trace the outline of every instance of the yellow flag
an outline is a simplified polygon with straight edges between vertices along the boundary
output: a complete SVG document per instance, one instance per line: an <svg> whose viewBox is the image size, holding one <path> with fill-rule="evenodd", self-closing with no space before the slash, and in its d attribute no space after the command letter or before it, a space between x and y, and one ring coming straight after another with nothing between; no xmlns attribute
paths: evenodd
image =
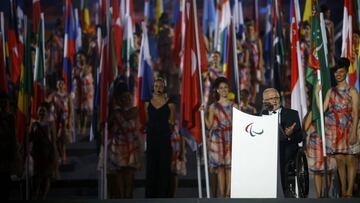
<svg viewBox="0 0 360 203"><path fill-rule="evenodd" d="M308 21L309 23L312 13L312 0L306 0L304 11L303 16L303 21Z"/></svg>

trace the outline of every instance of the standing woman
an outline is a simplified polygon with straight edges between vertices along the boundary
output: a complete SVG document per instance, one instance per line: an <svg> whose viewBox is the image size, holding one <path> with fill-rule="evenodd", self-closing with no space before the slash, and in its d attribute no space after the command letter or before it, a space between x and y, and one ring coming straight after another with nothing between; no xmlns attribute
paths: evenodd
<svg viewBox="0 0 360 203"><path fill-rule="evenodd" d="M166 81L160 77L154 80L153 93L151 100L145 103L146 123L147 121L146 131L147 135L146 140L146 183L145 194L147 198L153 198L170 197L171 173L171 158L172 154L171 141L171 136L175 122L175 107L174 103L170 102L166 94Z"/></svg>
<svg viewBox="0 0 360 203"><path fill-rule="evenodd" d="M108 166L109 194L111 198L133 198L133 194L134 178L136 170L140 169L143 161L140 159L142 151L140 136L140 124L138 114L138 108L133 106L131 94L128 90L123 91L115 87L114 100L115 98L115 105L110 114L109 119L109 132L110 142L108 148L109 153L108 162L109 160Z"/></svg>
<svg viewBox="0 0 360 203"><path fill-rule="evenodd" d="M207 127L210 131L208 141L208 148L209 164L210 170L217 174L217 193L218 197L230 197L231 164L231 151L232 129L232 108L236 105L228 99L229 87L227 79L223 77L220 77L215 80L214 84L215 96L216 101L209 106L208 113L205 122Z"/></svg>
<svg viewBox="0 0 360 203"><path fill-rule="evenodd" d="M355 181L356 169L355 164L356 162L356 158L351 149L352 145L356 144L357 138L358 108L358 94L355 88L348 85L346 79L350 62L347 58L340 58L334 68L337 85L328 91L324 100L324 111L327 111L325 115L325 128L327 147L328 152L334 156L336 160L341 187L341 197L348 198L352 196L354 181ZM318 94L316 94L317 101L319 101ZM318 92L320 88L318 84L317 88Z"/></svg>

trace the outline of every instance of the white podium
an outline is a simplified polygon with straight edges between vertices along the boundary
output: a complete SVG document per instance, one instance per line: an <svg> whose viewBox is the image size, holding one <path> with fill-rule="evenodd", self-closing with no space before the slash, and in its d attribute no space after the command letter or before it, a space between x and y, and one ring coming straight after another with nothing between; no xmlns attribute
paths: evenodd
<svg viewBox="0 0 360 203"><path fill-rule="evenodd" d="M232 148L232 159L231 182L231 198L277 198L278 164L278 116L277 114L269 116L255 116L242 112L233 107Z"/></svg>

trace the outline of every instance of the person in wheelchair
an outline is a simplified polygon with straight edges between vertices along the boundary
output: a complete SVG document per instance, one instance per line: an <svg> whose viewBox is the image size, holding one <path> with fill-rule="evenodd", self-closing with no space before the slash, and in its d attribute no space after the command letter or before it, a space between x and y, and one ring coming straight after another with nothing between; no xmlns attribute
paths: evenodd
<svg viewBox="0 0 360 203"><path fill-rule="evenodd" d="M296 110L286 108L280 105L280 94L276 89L272 88L266 88L263 93L263 109L262 114L265 115L280 114L279 119L279 151L280 163L281 183L283 191L285 197L295 197L289 192L290 188L287 188L285 180L287 175L285 170L286 166L290 161L295 159L299 149L300 148L298 144L303 141L303 130L302 130L298 113Z"/></svg>

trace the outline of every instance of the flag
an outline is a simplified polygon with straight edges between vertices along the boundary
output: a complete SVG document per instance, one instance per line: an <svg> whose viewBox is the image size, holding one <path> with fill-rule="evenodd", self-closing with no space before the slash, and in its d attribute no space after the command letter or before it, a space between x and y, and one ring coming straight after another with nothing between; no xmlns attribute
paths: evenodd
<svg viewBox="0 0 360 203"><path fill-rule="evenodd" d="M70 0L66 0L65 20L65 24L64 45L64 49L63 70L63 75L66 86L68 92L72 92L72 70L74 65L75 45L75 39L76 35L75 31L73 14L72 1Z"/></svg>
<svg viewBox="0 0 360 203"><path fill-rule="evenodd" d="M306 96L305 87L304 82L305 84L304 75L303 77L304 70L302 66L300 51L299 34L299 25L300 21L299 16L299 5L298 0L293 0L292 5L292 9L291 32L291 83L290 87L291 91L291 108L298 111L300 120L303 119L307 112Z"/></svg>
<svg viewBox="0 0 360 203"><path fill-rule="evenodd" d="M320 70L321 74L322 95L324 99L326 94L331 87L330 82L330 76L329 69L327 68L325 48L326 44L324 43L323 39L326 34L322 32L320 25L320 21L319 14L317 8L318 4L317 0L313 0L312 5L312 11L313 15L311 18L311 26L312 30L311 33L310 50L308 62L308 66L306 70L306 80L313 86L312 103L311 102L312 116L313 120L316 121L318 133L321 134L321 128L320 113L317 104L315 95L316 93L315 86L317 82L317 70Z"/></svg>
<svg viewBox="0 0 360 203"><path fill-rule="evenodd" d="M357 76L355 60L355 54L353 51L357 48L356 45L354 45L352 41L353 37L353 29L354 17L353 4L352 0L344 0L343 24L342 33L342 43L341 56L349 59L351 63L349 68L348 75L348 79L349 85L354 86L357 79Z"/></svg>
<svg viewBox="0 0 360 203"><path fill-rule="evenodd" d="M227 71L228 60L229 48L229 42L228 44L230 31L229 29L231 21L231 15L230 4L229 0L222 0L221 11L221 15L219 27L219 33L220 39L217 50L220 51L221 55L221 59L223 64L223 70L225 74Z"/></svg>
<svg viewBox="0 0 360 203"><path fill-rule="evenodd" d="M82 47L82 30L80 22L79 13L78 9L76 9L78 8L74 9L74 14L75 16L74 21L75 37L75 49L77 53Z"/></svg>
<svg viewBox="0 0 360 203"><path fill-rule="evenodd" d="M312 1L314 0L306 0L304 11L303 16L303 21L310 21L312 14L312 3L313 5Z"/></svg>
<svg viewBox="0 0 360 203"><path fill-rule="evenodd" d="M119 9L119 0L114 0L113 3L113 8L112 23L113 37L114 53L115 51L114 56L116 60L117 71L119 74L122 73L122 57L121 52L123 40L123 29L120 16L121 17Z"/></svg>
<svg viewBox="0 0 360 203"><path fill-rule="evenodd" d="M215 28L215 16L216 18L215 9L214 1L212 0L204 0L203 4L203 8L202 27L202 31L204 35L205 35L209 34L213 32Z"/></svg>
<svg viewBox="0 0 360 203"><path fill-rule="evenodd" d="M90 13L89 9L88 0L84 0L84 5L82 13L82 26L84 33L90 33L94 32L94 27L93 27L91 22Z"/></svg>
<svg viewBox="0 0 360 203"><path fill-rule="evenodd" d="M32 103L31 112L33 118L37 118L37 112L38 108L44 100L45 98L45 49L44 36L45 32L44 27L44 15L45 14L41 13L39 25L38 27L39 29L37 33L37 43L35 55L35 61L33 85L34 89L34 95L32 99Z"/></svg>
<svg viewBox="0 0 360 203"><path fill-rule="evenodd" d="M156 0L155 18L156 22L156 29L158 32L158 27L160 18L162 14L164 11L163 0Z"/></svg>
<svg viewBox="0 0 360 203"><path fill-rule="evenodd" d="M253 3L254 1L254 19L255 23L254 25L256 34L257 33L259 33L259 7L258 0L254 0Z"/></svg>
<svg viewBox="0 0 360 203"><path fill-rule="evenodd" d="M264 53L263 51L264 58L264 61L266 70L265 75L265 80L268 82L272 81L271 70L271 48L272 26L271 20L272 14L272 0L267 0L267 10L265 20L265 25L266 23L265 29Z"/></svg>
<svg viewBox="0 0 360 203"><path fill-rule="evenodd" d="M176 23L175 24L175 30L173 40L174 47L172 51L172 56L174 61L177 66L180 66L181 61L181 57L184 46L185 30L185 0L178 0L177 4L179 4L178 8L179 9L174 12L180 13L178 15L179 17Z"/></svg>
<svg viewBox="0 0 360 203"><path fill-rule="evenodd" d="M235 0L234 4L233 11L234 24L237 35L241 40L242 41L246 40L245 39L245 28L243 12L242 0Z"/></svg>
<svg viewBox="0 0 360 203"><path fill-rule="evenodd" d="M22 58L24 42L23 37L24 39L24 16L25 18L24 9L24 4L23 0L16 0L16 13L17 25L17 29L18 43L19 57Z"/></svg>
<svg viewBox="0 0 360 203"><path fill-rule="evenodd" d="M281 8L280 3L278 0L274 0L273 7L274 11L274 15L273 26L275 30L273 33L273 38L272 42L273 47L272 58L272 62L273 76L274 86L280 93L283 89L282 84L282 79L281 74L282 76L283 72L282 68L285 61L285 55L284 42L283 31L280 8Z"/></svg>
<svg viewBox="0 0 360 203"><path fill-rule="evenodd" d="M20 54L19 47L18 42L19 44L18 38L16 14L15 5L11 3L10 8L10 14L8 28L8 48L9 56L11 71L10 70L11 76L11 80L16 86L19 82L21 63L21 59L22 59Z"/></svg>
<svg viewBox="0 0 360 203"><path fill-rule="evenodd" d="M33 88L32 65L31 59L30 36L29 31L26 37L23 57L21 65L21 69L20 82L18 95L17 108L16 125L17 133L16 131L18 141L20 144L24 143L24 140L26 132L28 121L29 116L30 100L33 93Z"/></svg>
<svg viewBox="0 0 360 203"><path fill-rule="evenodd" d="M204 45L203 36L198 26L196 29L195 24L195 20L197 20L197 16L195 16L195 10L194 6L195 2L190 3L190 11L189 16L186 20L186 24L185 43L183 61L183 74L181 88L180 118L180 126L188 129L195 138L196 142L201 144L201 132L200 113L198 109L201 103L201 93L199 75L199 67L201 70L201 72L205 72L207 67L206 60L206 51ZM200 53L197 53L196 37L199 42L199 46ZM195 33L196 30L199 33ZM200 61L197 60L200 58Z"/></svg>
<svg viewBox="0 0 360 203"><path fill-rule="evenodd" d="M3 41L3 34L4 33L0 32L0 92L8 92L7 76L6 71L5 51L5 47Z"/></svg>
<svg viewBox="0 0 360 203"><path fill-rule="evenodd" d="M36 32L40 29L38 29L40 18L41 11L41 7L40 0L33 0L33 32L37 33Z"/></svg>
<svg viewBox="0 0 360 203"><path fill-rule="evenodd" d="M138 72L138 76L137 81L135 93L136 93L135 99L135 103L139 108L140 121L142 126L142 130L145 126L145 113L144 102L150 100L152 96L153 77L152 66L152 62L150 52L148 39L147 32L145 24L143 24L143 29L141 46L140 53Z"/></svg>

